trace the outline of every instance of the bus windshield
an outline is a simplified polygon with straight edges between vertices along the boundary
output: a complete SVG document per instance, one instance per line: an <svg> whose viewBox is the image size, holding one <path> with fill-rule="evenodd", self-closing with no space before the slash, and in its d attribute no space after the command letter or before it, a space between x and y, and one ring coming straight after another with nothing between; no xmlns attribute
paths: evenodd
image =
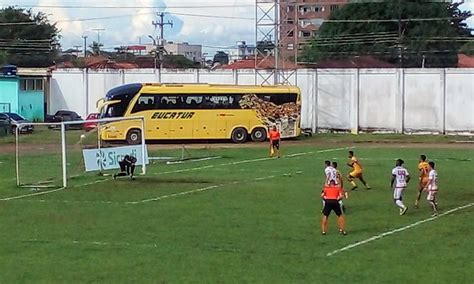
<svg viewBox="0 0 474 284"><path fill-rule="evenodd" d="M106 118L123 117L125 113L128 106L128 103L118 102L118 103L106 105L102 108L101 113L101 118Z"/></svg>

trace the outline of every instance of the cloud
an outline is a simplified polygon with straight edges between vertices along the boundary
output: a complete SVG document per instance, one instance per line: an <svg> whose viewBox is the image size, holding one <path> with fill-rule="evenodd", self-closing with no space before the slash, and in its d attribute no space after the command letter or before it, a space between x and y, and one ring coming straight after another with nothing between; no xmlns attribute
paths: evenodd
<svg viewBox="0 0 474 284"><path fill-rule="evenodd" d="M174 37L178 40L200 43L210 46L234 46L237 41L244 40L248 42L253 42L255 35L255 23L253 20L241 19L228 19L205 17L200 17L181 15L186 13L204 15L213 15L240 18L253 18L255 0L223 0L219 1L211 0L198 0L193 2L193 5L199 5L204 8L195 9L187 11L179 9L170 8L166 10L183 20L183 29ZM169 7L183 5L182 0L167 0L166 2ZM227 6L238 5L235 7L208 7L211 6L216 6L217 3L222 6Z"/></svg>
<svg viewBox="0 0 474 284"><path fill-rule="evenodd" d="M203 45L208 50L223 49L218 47L235 46L237 41L246 41L253 44L255 37L255 21L246 19L229 19L210 17L203 17L191 16L190 14L232 17L239 18L253 18L255 14L255 0L120 0L110 0L104 1L86 0L0 0L0 6L10 5L27 6L27 7L38 6L34 11L41 11L49 15L49 19L56 22L61 31L63 48L69 48L75 45L82 45L82 35L89 35L89 42L97 39L97 33L92 29L100 28L107 29L101 33L101 41L107 47L111 47L138 43L139 36L143 43L150 42L148 35L157 35L159 31L155 29L151 23L158 18L154 15L158 10L147 8L98 9L76 9L43 7L60 5L89 6L99 5L120 7L125 6L146 7L152 6L169 7L159 11L167 13L164 21L172 20L174 24L172 28L168 26L165 27L165 39L177 42L186 42ZM74 19L85 19L105 17L124 16L126 17L88 21L70 21ZM460 7L474 12L474 1L467 1ZM474 28L474 17L468 20L469 25ZM180 6L201 6L198 8L176 8ZM215 6L235 6L224 8Z"/></svg>

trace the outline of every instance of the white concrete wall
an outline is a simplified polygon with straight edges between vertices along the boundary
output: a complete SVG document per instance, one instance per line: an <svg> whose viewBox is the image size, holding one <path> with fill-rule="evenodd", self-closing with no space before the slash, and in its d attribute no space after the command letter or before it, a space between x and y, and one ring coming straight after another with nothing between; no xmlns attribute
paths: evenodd
<svg viewBox="0 0 474 284"><path fill-rule="evenodd" d="M325 130L411 132L450 133L474 133L474 69L302 69L296 74L287 73L280 81L285 78L299 86L302 92L302 127L311 129L315 132ZM104 96L107 90L125 83L142 82L234 84L246 85L260 84L269 76L269 82L274 82L271 73L256 74L254 70L161 70L146 69L128 70L109 70L101 71L73 69L54 70L51 81L51 93L48 105L49 114L61 109L74 110L84 117L95 110L95 102Z"/></svg>

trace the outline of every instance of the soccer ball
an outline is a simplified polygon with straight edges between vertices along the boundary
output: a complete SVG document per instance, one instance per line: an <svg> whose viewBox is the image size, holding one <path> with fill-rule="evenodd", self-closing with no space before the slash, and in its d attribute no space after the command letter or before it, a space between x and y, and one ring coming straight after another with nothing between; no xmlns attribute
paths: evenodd
<svg viewBox="0 0 474 284"><path fill-rule="evenodd" d="M85 134L81 134L80 137L81 140L86 138Z"/></svg>

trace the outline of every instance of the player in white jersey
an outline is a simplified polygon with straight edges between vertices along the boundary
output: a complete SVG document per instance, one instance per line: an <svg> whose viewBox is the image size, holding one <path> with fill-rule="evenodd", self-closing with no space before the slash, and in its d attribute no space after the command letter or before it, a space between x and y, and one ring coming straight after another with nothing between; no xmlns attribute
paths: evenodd
<svg viewBox="0 0 474 284"><path fill-rule="evenodd" d="M324 173L325 171L325 186L329 185L333 181L335 185L339 185L339 183L337 177L337 170L333 167L332 166L330 161L327 160L324 162L325 166ZM322 203L324 209L325 203L324 198L323 200L322 198Z"/></svg>
<svg viewBox="0 0 474 284"><path fill-rule="evenodd" d="M404 215L408 208L402 203L403 192L407 186L410 179L410 176L407 170L403 166L404 161L401 159L396 160L396 167L392 170L391 187L393 190L393 196L396 206L398 206L400 210L400 215Z"/></svg>
<svg viewBox="0 0 474 284"><path fill-rule="evenodd" d="M325 185L329 185L331 181L334 181L335 185L339 185L340 182L339 181L337 178L337 170L332 166L330 161L325 161L325 168L324 170L326 178L325 181Z"/></svg>
<svg viewBox="0 0 474 284"><path fill-rule="evenodd" d="M427 199L432 208L433 209L432 214L433 217L437 215L437 204L438 182L438 175L436 170L435 169L435 163L433 162L429 162L429 178L428 183L424 190L428 192Z"/></svg>

